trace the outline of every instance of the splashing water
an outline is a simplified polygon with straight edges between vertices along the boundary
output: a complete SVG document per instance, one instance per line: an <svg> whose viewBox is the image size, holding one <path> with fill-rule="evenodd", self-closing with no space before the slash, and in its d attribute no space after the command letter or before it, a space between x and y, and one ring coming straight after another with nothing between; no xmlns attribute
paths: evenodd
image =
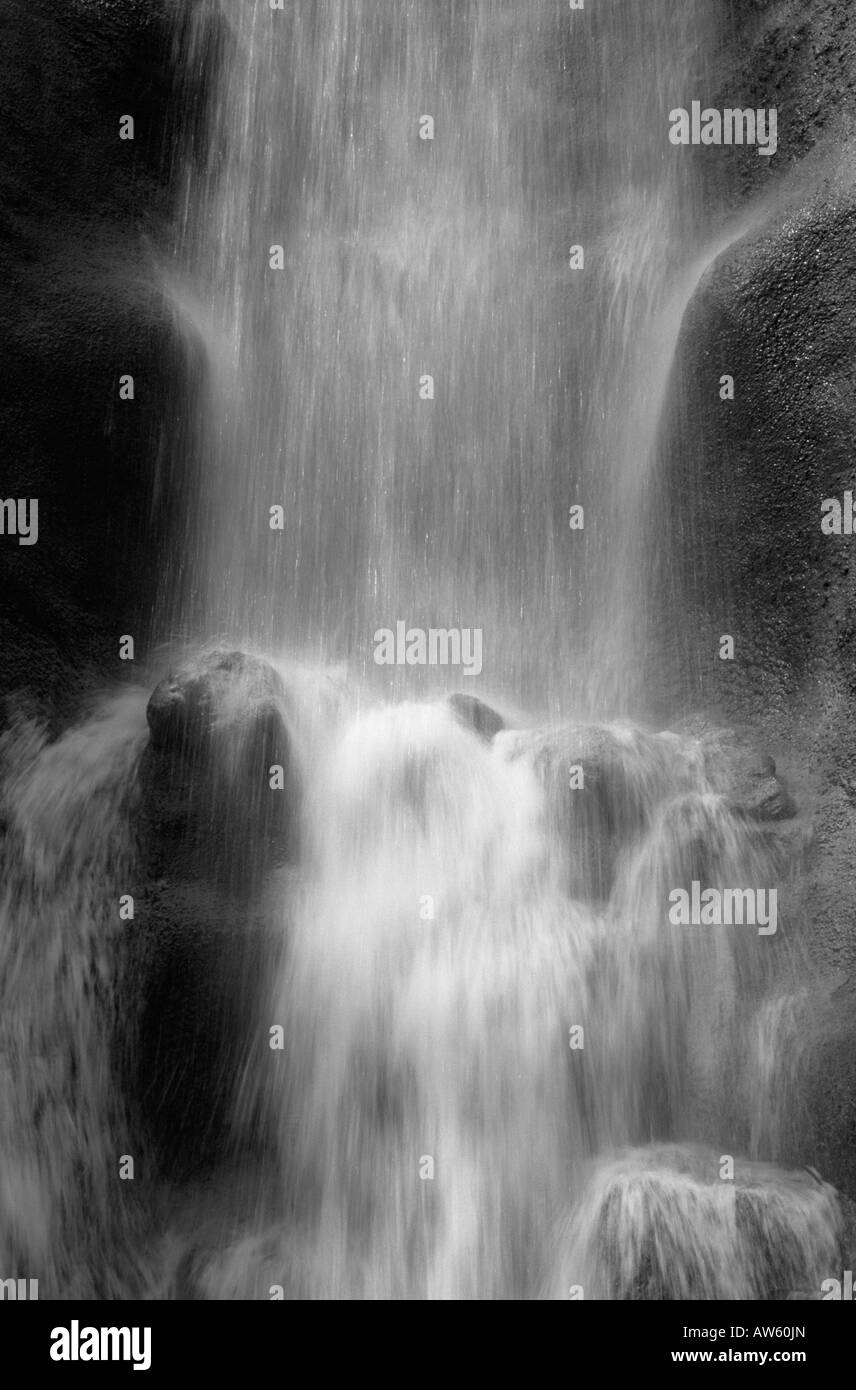
<svg viewBox="0 0 856 1390"><path fill-rule="evenodd" d="M796 1127L801 1034L811 995L787 936L761 937L755 925L683 926L668 917L672 889L781 882L767 837L739 819L710 782L697 740L615 724L477 734L446 701L388 704L339 702L312 737L284 702L304 755L300 866L266 873L266 938L254 948L247 928L225 948L225 979L238 981L253 950L262 949L262 984L252 992L247 1046L230 1030L231 1065L215 1084L226 1087L232 1138L200 1140L196 1173L162 1171L123 1207L98 1182L127 1151L156 1166L152 1146L114 1091L116 1041L139 1047L133 969L119 967L114 904L132 877L139 796L134 771L145 742L140 695L115 697L95 718L51 745L33 728L5 737L8 875L1 965L13 1007L4 1012L4 1234L11 1256L38 1269L48 1288L94 1295L145 1289L149 1296L264 1297L277 1284L292 1298L555 1298L581 1286L589 1297L773 1297L819 1286L838 1267L841 1220L834 1191L814 1177L773 1167L776 1158L805 1163L811 1149ZM225 724L231 778L252 740L232 705ZM207 1070L195 1054L174 1056L172 1085L201 1084ZM585 761L588 791L571 790L570 770ZM285 1030L281 1055L266 1047L271 1021ZM216 1011L204 1030L215 1037L226 1025Z"/></svg>
<svg viewBox="0 0 856 1390"><path fill-rule="evenodd" d="M812 1156L799 1109L803 1036L812 990L786 917L773 937L746 926L678 926L668 919L669 894L680 887L773 888L787 880L773 839L733 810L695 737L650 733L618 716L644 717L643 663L659 425L683 313L704 269L739 229L710 244L701 237L689 166L667 145L667 110L684 102L710 32L704 6L684 0L603 0L580 24L559 1L296 0L280 13L259 0L193 6L180 59L211 83L204 144L189 152L179 237L163 276L183 332L206 361L205 386L189 404L186 543L165 570L159 620L166 636L219 634L264 655L272 678L230 658L215 668L232 693L211 720L211 744L159 754L159 787L196 795L198 843L225 824L209 883L198 856L157 865L157 892L174 914L180 893L211 926L221 983L213 1017L179 1057L157 1032L154 1092L207 1084L228 1134L179 1170L148 1141L146 1109L118 1103L116 1082L149 1026L138 1002L142 921L115 946L114 905L145 859L146 734L141 694L122 694L53 744L31 724L3 736L7 877L3 907L2 1134L0 1249L60 1293L253 1298L280 1284L289 1298L568 1298L761 1298L818 1286L838 1269L841 1218L832 1188L797 1168ZM538 711L485 738L440 696L459 672L373 666L372 634L397 622L485 630L485 681L503 709ZM280 727L298 772L290 786L300 852L284 864L246 844ZM149 1170L132 1203L102 1182L128 1143ZM298 676L295 660L346 663L351 684L332 702L323 677ZM585 245L586 270L569 270L568 247ZM568 510L584 505L585 530L570 532ZM274 505L284 507L284 531L267 525ZM434 140L419 140L424 115L434 117ZM424 375L434 377L434 400L419 400Z"/></svg>
<svg viewBox="0 0 856 1390"><path fill-rule="evenodd" d="M2 983L0 1145L0 1252L4 1269L41 1280L42 1297L116 1297L134 1287L138 1272L129 1242L135 1215L133 1198L109 1180L130 1137L125 1114L113 1087L110 1059L113 1020L125 1001L121 988L113 997L120 971L116 913L119 897L131 879L134 850L129 818L134 804L134 768L145 738L145 692L135 690L104 704L91 720L52 743L36 724L14 725L1 739L4 884L0 914L0 979ZM127 1039L133 1046L133 1019L127 1017Z"/></svg>
<svg viewBox="0 0 856 1390"><path fill-rule="evenodd" d="M735 1110L729 1094L757 1008L767 1013L777 971L757 934L744 929L674 927L666 919L667 888L701 873L706 883L752 882L770 866L693 767L692 749L620 726L599 731L615 759L610 813L636 825L616 857L613 882L600 902L568 895L581 837L565 838L559 785L569 762L560 737L501 734L489 748L457 725L445 706L399 706L358 716L333 746L314 793L315 857L278 1002L289 1021L289 1087L283 1119L283 1156L304 1235L291 1287L296 1296L443 1298L561 1297L581 1283L589 1296L772 1296L772 1290L818 1284L838 1248L839 1216L831 1188L738 1160L737 1185L719 1182L719 1155L697 1147L722 1141L723 1117L744 1148L754 1123L754 1094ZM608 1279L594 1260L594 1234L617 1181L623 1196L605 1238L607 1260L621 1227L620 1266ZM617 1150L673 1134L697 1144L615 1160ZM786 1117L767 1105L768 1155L777 1153ZM649 1269L639 1250L648 1242L676 1252ZM583 1025L583 1047L569 1046L569 1033ZM588 1187L591 1160L603 1159ZM797 1033L777 1040L793 1048Z"/></svg>

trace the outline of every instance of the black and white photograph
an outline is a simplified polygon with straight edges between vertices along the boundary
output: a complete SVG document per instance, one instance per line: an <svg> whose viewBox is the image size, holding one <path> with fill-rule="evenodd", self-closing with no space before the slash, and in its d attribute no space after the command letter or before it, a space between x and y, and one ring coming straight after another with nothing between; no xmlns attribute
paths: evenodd
<svg viewBox="0 0 856 1390"><path fill-rule="evenodd" d="M45 1332L20 1335L27 1368L167 1371L155 1305L302 1302L567 1302L571 1336L581 1345L609 1304L607 1337L620 1344L624 1317L671 1305L672 1329L630 1364L651 1374L673 1362L813 1363L809 1303L854 1300L856 1198L856 6L853 0L0 0L0 1299L9 1335L32 1303L53 1304ZM204 1324L225 1334L239 1311L222 1308ZM268 1307L265 1336L294 1325Z"/></svg>

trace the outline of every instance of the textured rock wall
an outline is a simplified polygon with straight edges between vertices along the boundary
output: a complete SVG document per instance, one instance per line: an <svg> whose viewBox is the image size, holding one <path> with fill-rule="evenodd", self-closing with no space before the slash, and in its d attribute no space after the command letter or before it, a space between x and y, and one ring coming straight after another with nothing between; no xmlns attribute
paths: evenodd
<svg viewBox="0 0 856 1390"><path fill-rule="evenodd" d="M25 690L59 720L97 679L119 674L118 637L125 632L143 636L169 507L170 484L162 435L177 369L170 330L152 271L152 251L169 208L171 57L175 12L166 0L9 0L0 19L0 208L0 451L4 497L39 498L39 539L32 547L19 546L14 537L0 536L0 695ZM120 403L117 378L125 372L135 377L136 399ZM119 140L119 117L135 116L135 140Z"/></svg>
<svg viewBox="0 0 856 1390"><path fill-rule="evenodd" d="M828 1178L856 1194L856 855L856 612L856 537L821 533L821 502L856 487L856 146L856 8L845 3L772 0L735 5L726 20L709 90L696 94L710 104L779 108L779 153L770 161L740 150L694 150L711 210L725 204L735 213L751 211L756 225L711 266L687 312L674 370L658 505L669 518L671 561L661 556L657 575L662 618L651 680L660 688L663 720L690 706L756 728L789 773L812 838L798 902L806 953L819 975L811 1049L816 1161ZM719 636L735 636L735 661L719 660ZM725 373L735 377L735 401L720 400L720 380Z"/></svg>

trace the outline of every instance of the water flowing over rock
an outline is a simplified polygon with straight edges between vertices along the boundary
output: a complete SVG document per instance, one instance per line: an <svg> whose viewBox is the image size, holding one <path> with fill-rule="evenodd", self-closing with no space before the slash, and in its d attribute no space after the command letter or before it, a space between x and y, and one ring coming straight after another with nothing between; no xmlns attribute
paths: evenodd
<svg viewBox="0 0 856 1390"><path fill-rule="evenodd" d="M488 742L442 702L353 707L322 674L301 692L299 679L252 656L217 651L187 662L149 698L144 729L142 696L122 696L53 745L35 730L8 736L6 960L32 1002L28 1032L38 1056L62 995L65 911L44 948L22 950L21 925L57 902L62 865L98 896L110 865L116 899L136 885L134 918L121 924L91 898L75 909L108 996L62 1068L45 1056L45 1085L53 1097L83 1072L89 1132L138 1155L148 1174L127 1211L102 1218L128 1239L149 1201L178 1202L168 1235L145 1280L150 1296L255 1297L268 1277L295 1297L557 1297L556 1277L619 1296L769 1296L827 1275L841 1231L833 1190L758 1164L770 1152L801 1156L798 1089L780 1067L798 1055L809 999L794 989L785 955L747 926L673 926L667 912L675 886L774 883L775 857L707 780L709 740L618 725L497 732ZM236 798L253 768L267 774L271 712L281 737L291 688L290 756L313 771L292 811L301 823L297 867L275 854L249 878L223 880L194 837L192 855L152 882L151 758L225 775ZM50 1287L65 1287L75 1226L33 1224L36 1208L61 1224L81 1220L87 1193L7 1136L5 1239L26 1241ZM652 1129L713 1145L726 1127L738 1170L735 1185L719 1182L693 1149L652 1150L617 1167L605 1154L646 1142ZM204 1176L217 1192L231 1168L257 1162L256 1217L223 1192L218 1216L203 1206L196 1230L178 1208ZM35 1136L41 1091L16 1082L12 1034L4 1046L11 1117ZM80 1272L82 1290L130 1286L111 1270ZM80 968L62 1007L86 1011L89 977ZM120 853L99 837L119 810ZM568 791L571 760L585 768L586 786ZM708 1227L720 1254L702 1257ZM270 1048L270 1024L282 1030L281 1050ZM768 776L769 761L755 754L748 764ZM114 986L124 1006L119 1018L108 1002ZM298 1232L284 1214L301 1211Z"/></svg>
<svg viewBox="0 0 856 1390"><path fill-rule="evenodd" d="M449 697L449 704L459 719L471 728L488 742L505 727L505 722L500 714L483 701L473 696L456 694Z"/></svg>
<svg viewBox="0 0 856 1390"><path fill-rule="evenodd" d="M842 1222L834 1190L805 1170L790 1173L765 1165L738 1162L733 1181L721 1182L721 1158L715 1151L674 1146L634 1151L599 1167L563 1237L562 1266L555 1297L566 1297L569 1286L583 1287L590 1298L708 1300L713 1299L776 1300L801 1291L817 1297L829 1270L840 1266Z"/></svg>
<svg viewBox="0 0 856 1390"><path fill-rule="evenodd" d="M1 737L4 887L0 907L0 974L4 995L0 1024L0 1256L3 1269L33 1269L44 1297L123 1297L142 1290L145 1238L139 1231L139 1187L110 1181L120 1155L134 1148L133 1127L124 1095L116 1085L112 1059L123 1047L134 1048L134 989L125 990L119 899L134 880L135 768L145 741L145 694L138 690L103 704L88 721L52 741L37 723L13 727ZM117 1015L121 1020L119 1037L113 1032Z"/></svg>
<svg viewBox="0 0 856 1390"><path fill-rule="evenodd" d="M291 0L279 10L260 0L28 0L7 23L18 76L3 85L9 137L0 156L3 220L7 491L41 495L44 545L2 550L0 802L0 1274L26 1272L50 1299L617 1300L815 1299L856 1253L855 883L856 781L851 560L818 526L820 501L854 487L854 87L835 54L856 55L856 10L824 0L715 6L704 0L597 0L580 10L519 0ZM778 153L672 148L667 112L719 87L734 101L781 105ZM397 639L410 629L438 635L433 659ZM394 666L376 662L376 633L396 633ZM136 112L135 142L116 137L120 108ZM469 664L449 637L478 633Z"/></svg>
<svg viewBox="0 0 856 1390"><path fill-rule="evenodd" d="M138 984L139 1019L136 1052L130 1058L125 1083L139 1105L160 1163L173 1174L212 1166L257 1140L268 1124L256 1105L252 1086L243 1096L241 1079L254 1070L264 1072L267 1034L258 1022L266 975L281 954L280 932L272 924L267 897L273 878L293 872L299 853L306 765L312 754L312 727L321 727L342 695L334 680L323 673L310 677L245 652L213 650L187 659L157 685L145 709L150 737L139 764L140 918L129 953Z"/></svg>
<svg viewBox="0 0 856 1390"><path fill-rule="evenodd" d="M142 808L152 875L180 873L223 881L237 890L247 881L259 882L266 868L294 857L298 816L299 780L288 727L288 692L271 664L240 652L215 652L193 661L159 683L146 707L151 739L141 764Z"/></svg>

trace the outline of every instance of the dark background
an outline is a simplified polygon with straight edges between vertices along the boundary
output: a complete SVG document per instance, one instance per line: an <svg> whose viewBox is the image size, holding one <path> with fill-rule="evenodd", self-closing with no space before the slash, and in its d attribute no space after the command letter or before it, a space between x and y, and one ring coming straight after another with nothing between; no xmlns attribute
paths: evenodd
<svg viewBox="0 0 856 1390"><path fill-rule="evenodd" d="M157 0L5 0L0 15L0 313L0 450L4 496L39 498L39 543L25 548L5 536L0 545L0 695L21 691L59 723L95 683L121 674L117 639L127 632L145 646L152 600L169 518L170 472L166 443L180 383L180 362L153 271L153 250L171 213L170 171L175 94L171 81L175 9ZM136 400L119 402L119 376L134 375ZM119 117L135 116L135 140L119 140Z"/></svg>

